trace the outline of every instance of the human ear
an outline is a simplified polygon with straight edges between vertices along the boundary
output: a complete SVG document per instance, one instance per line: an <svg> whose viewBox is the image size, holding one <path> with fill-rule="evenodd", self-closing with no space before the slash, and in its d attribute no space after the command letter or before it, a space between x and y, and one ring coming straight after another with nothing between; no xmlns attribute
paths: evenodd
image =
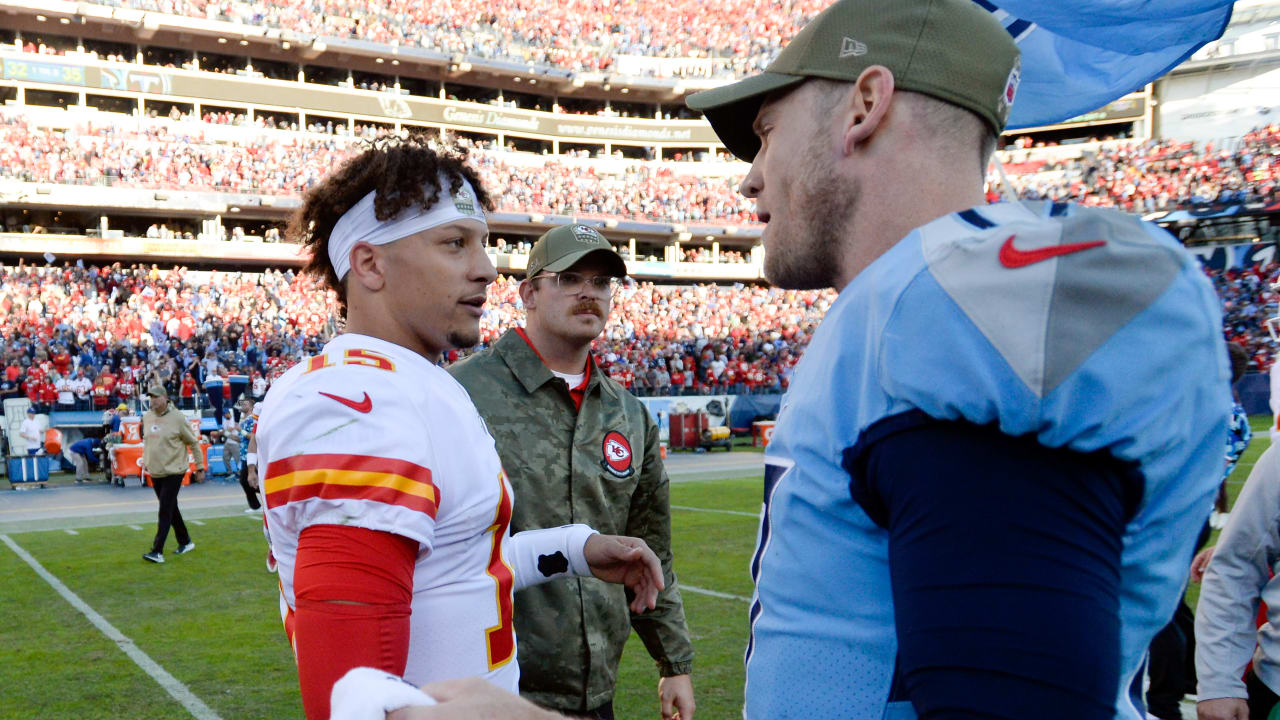
<svg viewBox="0 0 1280 720"><path fill-rule="evenodd" d="M386 287L385 259L379 249L368 243L361 242L356 244L350 252L350 270L348 276L351 282L357 282L368 291L378 291Z"/></svg>
<svg viewBox="0 0 1280 720"><path fill-rule="evenodd" d="M843 102L844 107L840 117L846 118L842 141L842 149L845 154L851 154L857 146L869 140L884 123L893 98L895 86L892 72L884 66L874 65L865 69L860 75L848 96Z"/></svg>

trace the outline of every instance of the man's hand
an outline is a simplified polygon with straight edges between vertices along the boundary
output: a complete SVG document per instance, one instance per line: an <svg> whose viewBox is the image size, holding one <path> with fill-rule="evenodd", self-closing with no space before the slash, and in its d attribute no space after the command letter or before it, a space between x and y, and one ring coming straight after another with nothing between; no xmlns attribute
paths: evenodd
<svg viewBox="0 0 1280 720"><path fill-rule="evenodd" d="M198 483L204 482L205 478L205 470L199 469L194 472L193 477L193 482Z"/></svg>
<svg viewBox="0 0 1280 720"><path fill-rule="evenodd" d="M1215 546L1208 546L1195 555L1190 567L1190 581L1196 583L1200 583L1203 579L1215 550Z"/></svg>
<svg viewBox="0 0 1280 720"><path fill-rule="evenodd" d="M657 593L665 587L660 563L656 556L643 540L635 537L594 534L587 540L584 550L584 556L595 577L614 583L623 584L635 595L630 605L632 612L641 613L656 606Z"/></svg>
<svg viewBox="0 0 1280 720"><path fill-rule="evenodd" d="M693 720L694 716L695 704L690 674L659 678L658 688L661 713L663 720Z"/></svg>
<svg viewBox="0 0 1280 720"><path fill-rule="evenodd" d="M259 490L258 481L257 469L256 465L248 465L246 471L246 482L255 490Z"/></svg>
<svg viewBox="0 0 1280 720"><path fill-rule="evenodd" d="M423 687L424 691L440 704L433 706L412 706L387 713L387 720L563 720L563 716L540 708L513 694L505 691L482 679L474 677L429 684Z"/></svg>
<svg viewBox="0 0 1280 720"><path fill-rule="evenodd" d="M1248 702L1242 698L1219 698L1197 702L1197 714L1198 720L1249 720Z"/></svg>

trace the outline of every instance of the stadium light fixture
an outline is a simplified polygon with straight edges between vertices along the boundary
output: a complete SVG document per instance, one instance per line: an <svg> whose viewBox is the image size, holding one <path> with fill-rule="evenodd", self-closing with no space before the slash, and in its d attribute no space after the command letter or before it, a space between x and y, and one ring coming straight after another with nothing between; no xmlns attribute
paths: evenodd
<svg viewBox="0 0 1280 720"><path fill-rule="evenodd" d="M536 78L532 78L529 80L529 84L532 85L537 84L537 80Z"/></svg>
<svg viewBox="0 0 1280 720"><path fill-rule="evenodd" d="M247 46L249 45L249 41L245 39L241 39L238 43L242 46Z"/></svg>
<svg viewBox="0 0 1280 720"><path fill-rule="evenodd" d="M282 41L281 46L282 50L288 50L292 47L290 42L286 40L287 41Z"/></svg>
<svg viewBox="0 0 1280 720"><path fill-rule="evenodd" d="M392 66L396 66L400 65L400 61L397 59L393 59L392 62Z"/></svg>
<svg viewBox="0 0 1280 720"><path fill-rule="evenodd" d="M220 44L226 44L228 40L224 37L219 37L216 41Z"/></svg>
<svg viewBox="0 0 1280 720"><path fill-rule="evenodd" d="M521 77L515 77L513 78L514 82L519 83L523 81Z"/></svg>
<svg viewBox="0 0 1280 720"><path fill-rule="evenodd" d="M629 88L625 87L624 87L619 91L624 94L625 94L629 93Z"/></svg>
<svg viewBox="0 0 1280 720"><path fill-rule="evenodd" d="M45 22L47 21L47 17L41 14L37 14L36 16L36 20L40 22Z"/></svg>
<svg viewBox="0 0 1280 720"><path fill-rule="evenodd" d="M375 59L375 63L379 64L383 64L385 61L383 58L379 57Z"/></svg>
<svg viewBox="0 0 1280 720"><path fill-rule="evenodd" d="M71 22L70 18L64 17L60 18L60 24L68 25L72 23Z"/></svg>

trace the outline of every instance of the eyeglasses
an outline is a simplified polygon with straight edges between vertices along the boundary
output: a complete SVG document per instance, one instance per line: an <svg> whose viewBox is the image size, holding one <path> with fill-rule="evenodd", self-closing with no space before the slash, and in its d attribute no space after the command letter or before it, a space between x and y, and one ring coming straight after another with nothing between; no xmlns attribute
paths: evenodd
<svg viewBox="0 0 1280 720"><path fill-rule="evenodd" d="M568 294L578 294L589 284L593 291L599 294L607 294L612 296L623 283L622 278L600 275L588 277L576 272L549 272L534 278L555 278L557 286L561 292Z"/></svg>

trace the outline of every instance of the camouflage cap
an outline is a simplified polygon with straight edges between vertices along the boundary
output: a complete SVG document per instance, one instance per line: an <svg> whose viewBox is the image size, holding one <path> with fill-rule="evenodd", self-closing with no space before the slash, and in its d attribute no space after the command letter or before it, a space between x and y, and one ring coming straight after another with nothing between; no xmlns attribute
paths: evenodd
<svg viewBox="0 0 1280 720"><path fill-rule="evenodd" d="M542 271L558 272L567 270L589 254L598 253L607 261L611 274L617 277L624 277L628 274L625 262L600 232L588 226L577 224L571 224L553 228L542 235L531 249L525 277L532 278Z"/></svg>
<svg viewBox="0 0 1280 720"><path fill-rule="evenodd" d="M926 94L969 110L984 120L997 135L1004 129L1020 76L1020 53L1012 38L991 13L972 0L838 0L806 25L763 72L734 83L690 95L685 101L690 108L703 112L726 147L736 156L752 161L761 146L751 127L768 93L796 86L811 77L853 82L870 65L886 66L893 74L896 88Z"/></svg>

